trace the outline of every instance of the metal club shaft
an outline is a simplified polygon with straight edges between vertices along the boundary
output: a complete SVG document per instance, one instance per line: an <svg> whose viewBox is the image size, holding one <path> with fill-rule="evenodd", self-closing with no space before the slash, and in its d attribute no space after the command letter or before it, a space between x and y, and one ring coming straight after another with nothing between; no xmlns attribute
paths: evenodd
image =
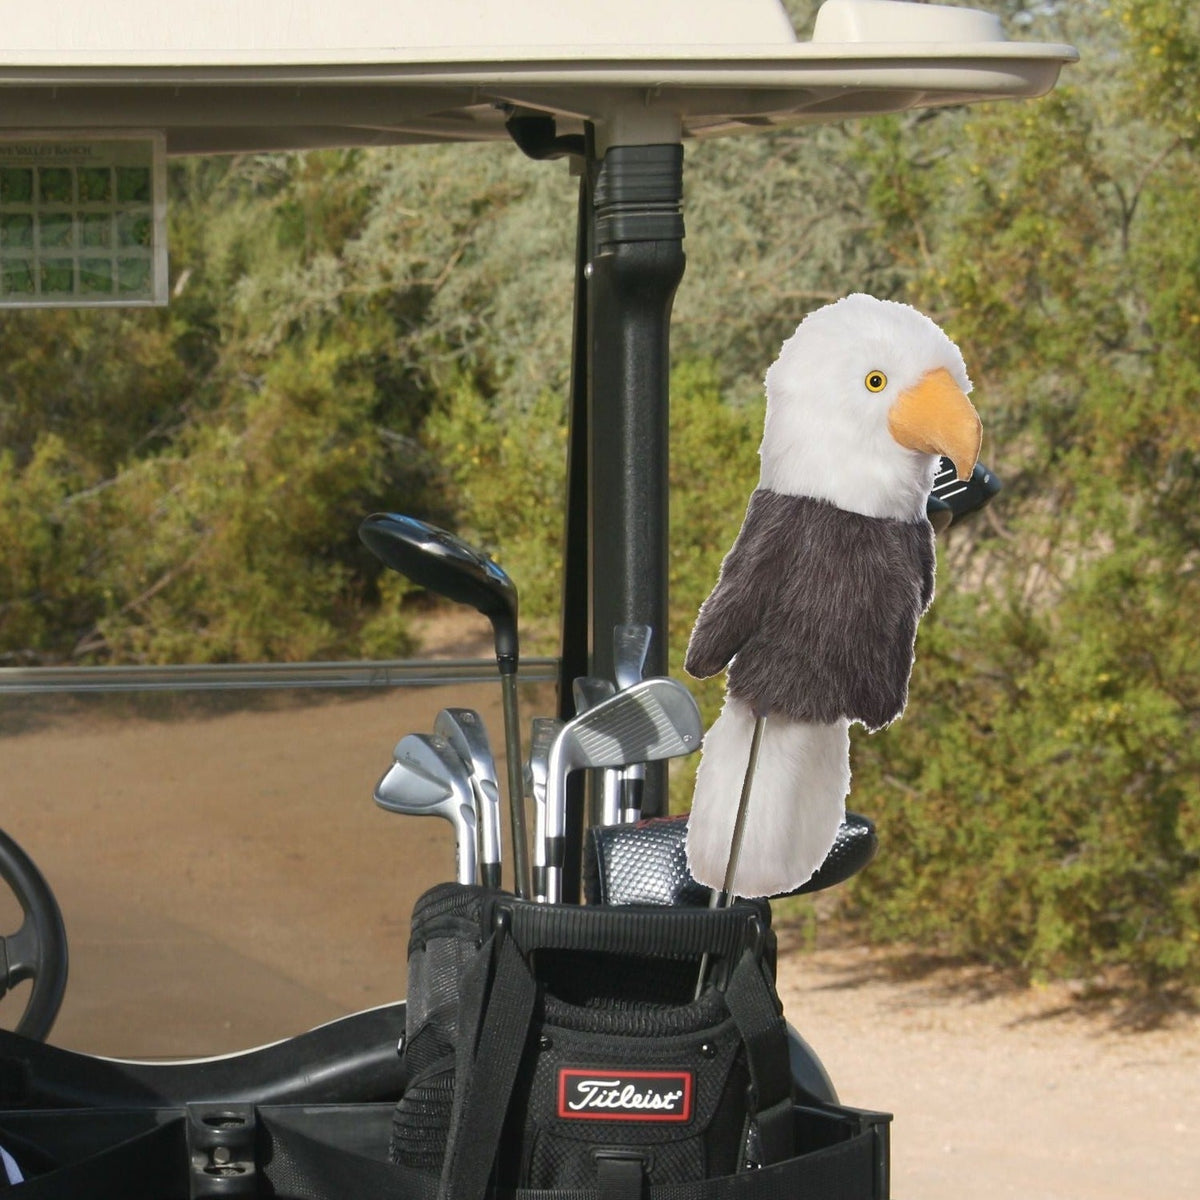
<svg viewBox="0 0 1200 1200"><path fill-rule="evenodd" d="M737 867L740 856L750 796L766 721L766 715L757 715L754 725L747 764L737 808L729 855L721 889L713 891L710 900L710 908L717 909L728 906L732 898ZM708 972L710 956L706 951L701 959L695 994L696 999L702 994Z"/></svg>
<svg viewBox="0 0 1200 1200"><path fill-rule="evenodd" d="M517 681L515 672L501 674L503 715L505 731L506 761L513 851L514 891L518 897L525 898L531 896L531 876L524 804L524 794Z"/></svg>

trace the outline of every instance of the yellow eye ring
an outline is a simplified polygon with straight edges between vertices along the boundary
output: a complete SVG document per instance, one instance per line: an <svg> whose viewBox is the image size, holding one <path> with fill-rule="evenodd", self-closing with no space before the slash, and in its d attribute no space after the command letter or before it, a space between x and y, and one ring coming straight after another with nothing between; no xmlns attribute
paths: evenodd
<svg viewBox="0 0 1200 1200"><path fill-rule="evenodd" d="M864 383L869 392L880 393L887 385L887 377L882 371L876 370L872 370L865 376Z"/></svg>

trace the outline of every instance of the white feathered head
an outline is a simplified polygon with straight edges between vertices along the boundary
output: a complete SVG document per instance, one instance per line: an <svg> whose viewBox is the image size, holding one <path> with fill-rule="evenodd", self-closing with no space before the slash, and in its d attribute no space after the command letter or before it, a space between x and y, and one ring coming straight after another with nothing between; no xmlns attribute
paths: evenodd
<svg viewBox="0 0 1200 1200"><path fill-rule="evenodd" d="M855 293L806 316L766 374L767 407L761 448L761 486L783 494L811 496L867 516L914 520L922 516L941 454L953 460L960 478L968 478L978 456L982 435L979 417L966 397L972 387L959 349L931 319L908 305Z"/></svg>

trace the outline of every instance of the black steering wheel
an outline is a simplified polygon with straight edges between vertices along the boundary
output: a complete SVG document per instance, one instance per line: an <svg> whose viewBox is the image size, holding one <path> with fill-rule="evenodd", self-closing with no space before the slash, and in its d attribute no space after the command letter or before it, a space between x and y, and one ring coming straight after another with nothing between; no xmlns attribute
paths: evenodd
<svg viewBox="0 0 1200 1200"><path fill-rule="evenodd" d="M16 1027L17 1034L44 1042L52 1027L62 1002L68 975L68 956L66 936L60 908L46 880L30 858L7 834L0 830L0 876L14 893L23 910L24 920L16 933L0 937L0 999L13 986L25 980L32 980L32 987L25 1011Z"/></svg>

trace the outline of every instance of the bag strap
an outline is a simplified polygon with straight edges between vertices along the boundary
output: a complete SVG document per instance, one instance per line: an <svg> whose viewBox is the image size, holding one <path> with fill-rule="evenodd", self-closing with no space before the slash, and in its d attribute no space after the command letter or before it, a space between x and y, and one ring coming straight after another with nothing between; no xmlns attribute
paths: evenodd
<svg viewBox="0 0 1200 1200"><path fill-rule="evenodd" d="M494 1167L513 1090L531 1028L537 996L537 986L522 955L509 934L509 924L501 919L482 949L464 973L462 981L454 1097L446 1153L437 1200L483 1200Z"/></svg>
<svg viewBox="0 0 1200 1200"><path fill-rule="evenodd" d="M793 1093L786 1025L777 996L759 956L747 949L735 967L725 991L726 1004L745 1045L753 1092L749 1108L755 1116L764 1164L782 1162L793 1155Z"/></svg>

